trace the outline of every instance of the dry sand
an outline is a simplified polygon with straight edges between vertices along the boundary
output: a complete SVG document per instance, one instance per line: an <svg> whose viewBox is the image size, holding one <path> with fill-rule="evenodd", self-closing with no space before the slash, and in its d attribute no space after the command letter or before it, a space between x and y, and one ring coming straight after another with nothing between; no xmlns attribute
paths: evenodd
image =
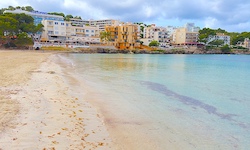
<svg viewBox="0 0 250 150"><path fill-rule="evenodd" d="M113 145L106 128L102 120L103 120L92 105L83 100L84 92L77 91L77 82L70 78L54 60L56 59L57 55L50 53L44 53L37 51L0 51L0 132L0 150L21 149L29 150L40 149L46 150L53 149L111 149Z"/></svg>

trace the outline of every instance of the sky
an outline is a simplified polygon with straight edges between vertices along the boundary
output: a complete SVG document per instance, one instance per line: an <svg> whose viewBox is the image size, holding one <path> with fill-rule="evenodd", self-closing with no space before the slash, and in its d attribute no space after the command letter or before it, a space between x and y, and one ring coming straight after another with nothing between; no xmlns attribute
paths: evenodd
<svg viewBox="0 0 250 150"><path fill-rule="evenodd" d="M182 27L186 23L193 23L201 28L208 27L213 29L217 29L219 28L224 29L230 32L241 32L245 31L250 32L250 0L0 0L0 8L4 8L10 6L32 6L35 10L43 12L62 12L66 14L71 14L74 16L81 16L82 18L87 20L92 19L114 19L126 22L142 22L146 24L155 24L158 26L171 26Z"/></svg>

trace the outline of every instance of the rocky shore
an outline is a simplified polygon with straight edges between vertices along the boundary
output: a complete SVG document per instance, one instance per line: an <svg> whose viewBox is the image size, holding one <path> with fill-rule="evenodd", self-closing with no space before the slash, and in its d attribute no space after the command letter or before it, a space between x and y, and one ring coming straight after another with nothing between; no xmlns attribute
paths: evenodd
<svg viewBox="0 0 250 150"><path fill-rule="evenodd" d="M185 49L179 48L166 49L154 50L121 50L105 48L76 48L78 49L74 49L70 52L77 53L94 53L113 54L119 54L117 53L125 54L248 54L249 56L250 52L249 50L247 51L233 49L231 52L223 52L220 50L205 50L197 48L189 48Z"/></svg>

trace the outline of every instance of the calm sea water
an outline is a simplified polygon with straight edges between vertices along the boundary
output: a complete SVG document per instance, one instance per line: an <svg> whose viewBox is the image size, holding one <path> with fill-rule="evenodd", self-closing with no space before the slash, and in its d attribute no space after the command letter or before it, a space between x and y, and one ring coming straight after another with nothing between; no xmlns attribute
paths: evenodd
<svg viewBox="0 0 250 150"><path fill-rule="evenodd" d="M135 148L142 149L146 148L167 149L171 147L177 149L250 149L250 56L244 55L128 55L118 54L110 55L88 54L70 54L66 56L59 56L65 61L69 61L73 66L70 72L80 82L84 83L82 89L88 96L88 100L93 102L99 109L102 113L108 126L117 132L120 132L121 136L117 138L117 142L121 141L125 141ZM146 144L150 142L151 147Z"/></svg>

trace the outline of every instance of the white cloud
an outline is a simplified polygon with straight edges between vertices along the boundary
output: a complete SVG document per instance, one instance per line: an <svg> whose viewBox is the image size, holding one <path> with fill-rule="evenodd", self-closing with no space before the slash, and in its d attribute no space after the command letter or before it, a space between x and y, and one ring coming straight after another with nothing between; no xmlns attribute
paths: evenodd
<svg viewBox="0 0 250 150"><path fill-rule="evenodd" d="M23 6L30 5L34 8L40 11L55 12L63 12L66 14L70 14L80 16L85 19L104 19L109 18L118 19L122 21L131 22L149 22L158 24L162 25L165 21L167 26L172 24L168 21L174 20L173 25L181 26L185 20L192 20L200 23L203 22L200 27L221 28L233 31L238 31L249 30L245 26L249 24L250 20L250 10L249 12L250 5L250 1L246 0L238 0L237 2L234 0L176 0L129 0L117 1L119 0L42 0L10 0L6 1L0 0L0 7L7 7L10 5L16 6L20 5ZM176 20L179 20L179 25L178 23Z"/></svg>

